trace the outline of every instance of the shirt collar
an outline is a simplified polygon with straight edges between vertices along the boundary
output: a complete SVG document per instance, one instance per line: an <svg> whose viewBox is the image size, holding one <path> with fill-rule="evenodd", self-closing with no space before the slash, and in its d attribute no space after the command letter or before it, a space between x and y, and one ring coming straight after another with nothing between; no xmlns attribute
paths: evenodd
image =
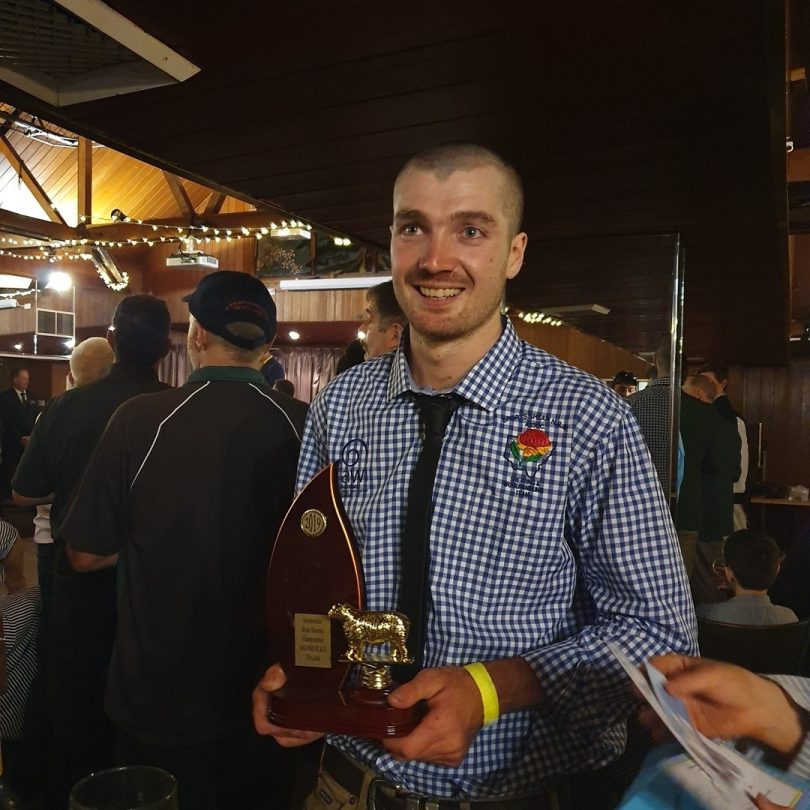
<svg viewBox="0 0 810 810"><path fill-rule="evenodd" d="M453 389L453 392L489 411L496 409L499 405L504 392L521 355L521 342L508 318L502 316L502 333L498 340ZM410 391L418 392L419 388L414 383L406 357L409 334L407 330L400 345L394 356L389 373L387 396L389 401Z"/></svg>
<svg viewBox="0 0 810 810"><path fill-rule="evenodd" d="M110 368L110 370L106 376L101 378L99 382L106 379L125 379L135 378L153 380L158 380L158 374L154 367L119 361L116 361Z"/></svg>
<svg viewBox="0 0 810 810"><path fill-rule="evenodd" d="M265 381L260 372L252 368L237 366L207 366L192 371L188 378L188 383L194 383L212 381L231 381L244 382L258 384L265 384Z"/></svg>
<svg viewBox="0 0 810 810"><path fill-rule="evenodd" d="M735 600L758 603L763 603L772 604L768 594L740 594L732 598Z"/></svg>
<svg viewBox="0 0 810 810"><path fill-rule="evenodd" d="M670 379L668 375L664 377L659 377L651 381L648 385L648 387L655 386L665 386L663 385L670 386Z"/></svg>

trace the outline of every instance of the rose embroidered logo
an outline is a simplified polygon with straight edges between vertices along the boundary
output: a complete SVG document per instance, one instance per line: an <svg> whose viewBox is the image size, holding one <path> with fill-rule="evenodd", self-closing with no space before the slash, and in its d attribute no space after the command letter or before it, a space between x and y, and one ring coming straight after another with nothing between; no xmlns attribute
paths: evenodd
<svg viewBox="0 0 810 810"><path fill-rule="evenodd" d="M543 430L531 428L518 435L511 443L510 450L515 459L521 464L534 463L546 457L551 451L553 447L551 442Z"/></svg>

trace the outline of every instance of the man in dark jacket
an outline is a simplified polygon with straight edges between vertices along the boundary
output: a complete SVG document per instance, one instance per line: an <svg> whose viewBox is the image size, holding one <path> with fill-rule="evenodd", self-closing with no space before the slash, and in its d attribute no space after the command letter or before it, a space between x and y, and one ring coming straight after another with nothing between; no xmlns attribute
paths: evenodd
<svg viewBox="0 0 810 810"><path fill-rule="evenodd" d="M169 349L170 316L165 301L143 294L125 297L116 308L110 338L117 359L106 376L96 382L66 392L50 401L37 423L13 480L14 500L22 505L52 502L51 531L56 542L53 584L53 605L45 606L40 660L45 669L54 739L54 745L45 808L64 808L70 786L87 773L112 765L113 729L103 710L102 701L116 625L116 571L112 569L81 577L70 568L59 532L76 488L111 415L123 402L137 395L169 388L158 380L156 366Z"/></svg>
<svg viewBox="0 0 810 810"><path fill-rule="evenodd" d="M731 533L733 526L733 484L739 475L740 440L736 430L730 422L719 415L712 405L715 395L715 388L711 380L701 374L687 378L682 387L680 429L684 447L684 475L678 500L676 526L680 532L698 532L694 566L690 579L694 600L699 603L718 601L718 593L714 583L712 561L722 555L723 539Z"/></svg>
<svg viewBox="0 0 810 810"><path fill-rule="evenodd" d="M31 434L36 415L34 405L29 390L29 373L27 368L17 367L11 371L11 386L0 394L0 426L2 426L2 438L0 444L2 451L2 465L0 469L2 476L2 496L10 495L10 482Z"/></svg>

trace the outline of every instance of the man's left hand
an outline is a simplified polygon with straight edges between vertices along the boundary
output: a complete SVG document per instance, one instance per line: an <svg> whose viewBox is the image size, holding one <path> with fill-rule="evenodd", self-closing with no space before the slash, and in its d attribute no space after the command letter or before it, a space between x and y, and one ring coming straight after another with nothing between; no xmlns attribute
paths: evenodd
<svg viewBox="0 0 810 810"><path fill-rule="evenodd" d="M427 712L415 729L405 737L384 740L383 745L396 758L402 760L419 760L452 767L460 765L483 722L483 704L478 688L470 674L463 667L443 667L422 670L409 682L397 688L388 697L389 703L396 708L407 708L422 700L427 701Z"/></svg>

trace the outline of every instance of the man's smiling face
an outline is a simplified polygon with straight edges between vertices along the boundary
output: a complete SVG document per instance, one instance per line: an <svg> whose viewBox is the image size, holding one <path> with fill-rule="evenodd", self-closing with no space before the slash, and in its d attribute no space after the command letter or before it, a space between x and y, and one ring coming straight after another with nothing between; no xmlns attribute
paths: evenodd
<svg viewBox="0 0 810 810"><path fill-rule="evenodd" d="M391 241L392 275L397 297L413 332L432 342L451 341L491 331L496 323L500 332L499 309L506 280L517 275L522 264L526 240L525 234L514 234L509 221L505 179L495 166L483 165L469 170L458 170L443 179L428 170L409 168L399 178L394 190L394 221Z"/></svg>

